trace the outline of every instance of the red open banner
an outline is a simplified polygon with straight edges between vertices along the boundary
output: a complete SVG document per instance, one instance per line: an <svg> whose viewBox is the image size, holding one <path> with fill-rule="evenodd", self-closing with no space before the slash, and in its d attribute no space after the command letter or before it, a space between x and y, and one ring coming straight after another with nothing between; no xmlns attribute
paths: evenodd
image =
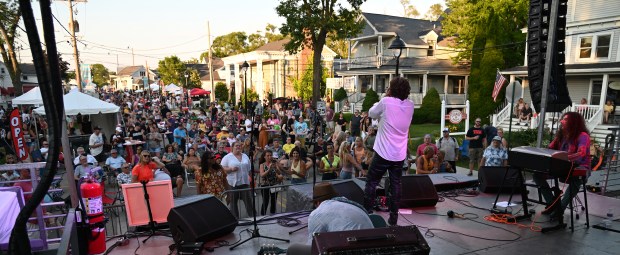
<svg viewBox="0 0 620 255"><path fill-rule="evenodd" d="M16 108L10 113L10 118L11 134L13 142L13 146L16 154L19 160L23 161L27 159L29 155L27 146L25 143L22 127L23 127L22 122L21 116L18 109Z"/></svg>

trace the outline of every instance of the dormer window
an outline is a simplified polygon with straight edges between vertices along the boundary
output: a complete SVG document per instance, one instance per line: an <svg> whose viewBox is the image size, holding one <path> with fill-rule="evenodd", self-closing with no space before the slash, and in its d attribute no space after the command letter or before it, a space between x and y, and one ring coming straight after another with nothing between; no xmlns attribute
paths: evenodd
<svg viewBox="0 0 620 255"><path fill-rule="evenodd" d="M145 76L145 72L144 71L140 71L140 75L139 73L140 76Z"/></svg>
<svg viewBox="0 0 620 255"><path fill-rule="evenodd" d="M429 47L428 45L427 56L431 57L434 56L435 45L435 41L431 40L429 40L428 43Z"/></svg>

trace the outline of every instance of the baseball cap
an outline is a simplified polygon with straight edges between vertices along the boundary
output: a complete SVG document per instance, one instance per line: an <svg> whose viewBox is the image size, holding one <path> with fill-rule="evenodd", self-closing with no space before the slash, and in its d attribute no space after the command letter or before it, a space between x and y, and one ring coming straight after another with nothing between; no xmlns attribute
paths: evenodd
<svg viewBox="0 0 620 255"><path fill-rule="evenodd" d="M496 136L491 140L496 141L501 141L502 140L500 136Z"/></svg>
<svg viewBox="0 0 620 255"><path fill-rule="evenodd" d="M443 132L449 132L449 128L445 128L444 127Z"/></svg>

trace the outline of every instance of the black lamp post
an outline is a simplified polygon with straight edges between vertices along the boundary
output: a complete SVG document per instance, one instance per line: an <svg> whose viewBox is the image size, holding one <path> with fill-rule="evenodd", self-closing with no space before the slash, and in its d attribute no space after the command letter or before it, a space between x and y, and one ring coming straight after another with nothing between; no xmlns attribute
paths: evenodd
<svg viewBox="0 0 620 255"><path fill-rule="evenodd" d="M186 89L190 89L188 87L188 79L189 75L187 71L184 73L185 81L186 79L185 87ZM189 97L188 99L183 101L187 102L187 106L189 107ZM182 98L185 98L186 97L185 93L183 93ZM184 91L183 89L182 91Z"/></svg>
<svg viewBox="0 0 620 255"><path fill-rule="evenodd" d="M246 114L246 116L249 116L248 105L247 83L247 71L249 67L249 64L246 62L248 61L244 61L241 67L241 70L244 74L244 102Z"/></svg>
<svg viewBox="0 0 620 255"><path fill-rule="evenodd" d="M397 33L396 37L388 48L394 50L394 55L396 58L396 71L395 73L398 77L399 73L399 60L402 53L402 50L407 47L406 46L405 42L401 39L399 35Z"/></svg>

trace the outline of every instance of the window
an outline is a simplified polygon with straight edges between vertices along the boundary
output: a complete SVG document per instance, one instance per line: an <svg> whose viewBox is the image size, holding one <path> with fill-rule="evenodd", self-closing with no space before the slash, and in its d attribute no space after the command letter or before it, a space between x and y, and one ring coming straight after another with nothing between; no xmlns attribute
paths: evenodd
<svg viewBox="0 0 620 255"><path fill-rule="evenodd" d="M428 43L429 47L428 45L427 56L434 56L435 41L431 40L429 40Z"/></svg>
<svg viewBox="0 0 620 255"><path fill-rule="evenodd" d="M361 92L362 93L366 93L366 92L370 87L371 89L372 83L372 76L360 76Z"/></svg>
<svg viewBox="0 0 620 255"><path fill-rule="evenodd" d="M139 75L141 76L145 76L145 72L143 71L141 71Z"/></svg>
<svg viewBox="0 0 620 255"><path fill-rule="evenodd" d="M1 73L4 74L5 74L5 68L1 68Z"/></svg>
<svg viewBox="0 0 620 255"><path fill-rule="evenodd" d="M605 35L586 36L580 38L579 59L598 59L605 58L603 59L609 58L610 53L611 41L611 34L603 34Z"/></svg>
<svg viewBox="0 0 620 255"><path fill-rule="evenodd" d="M29 78L25 75L23 75L22 78L22 80L26 80Z"/></svg>
<svg viewBox="0 0 620 255"><path fill-rule="evenodd" d="M592 80L591 85L591 87L590 92L591 90L590 98L589 102L592 104L598 104L598 102L600 102L602 87L602 80Z"/></svg>

